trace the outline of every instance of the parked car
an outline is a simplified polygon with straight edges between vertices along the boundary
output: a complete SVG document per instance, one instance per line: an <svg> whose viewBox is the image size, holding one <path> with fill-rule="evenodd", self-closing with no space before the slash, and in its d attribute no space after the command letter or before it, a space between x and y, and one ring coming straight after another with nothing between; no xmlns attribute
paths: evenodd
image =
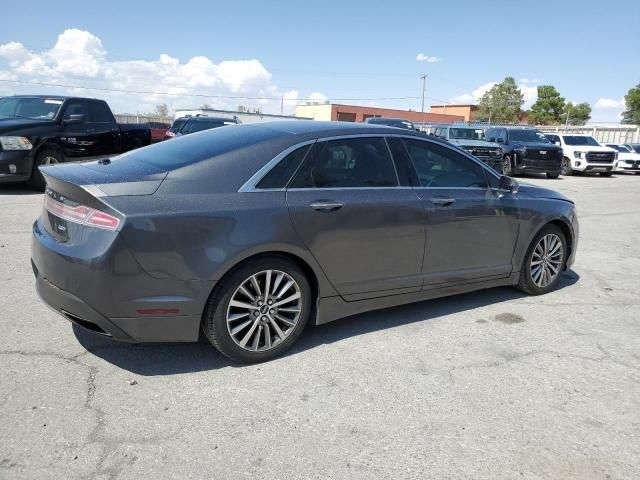
<svg viewBox="0 0 640 480"><path fill-rule="evenodd" d="M635 152L630 148L624 145L606 144L607 147L612 148L617 151L617 160L615 168L615 171L624 172L633 172L637 174L640 173L640 153Z"/></svg>
<svg viewBox="0 0 640 480"><path fill-rule="evenodd" d="M182 136L201 131L226 126L239 124L240 120L233 118L201 116L192 116L194 117L189 117L176 133L176 137Z"/></svg>
<svg viewBox="0 0 640 480"><path fill-rule="evenodd" d="M433 134L467 151L481 160L492 168L501 173L503 172L503 158L502 149L498 143L486 141L483 128L455 125L442 125L435 127Z"/></svg>
<svg viewBox="0 0 640 480"><path fill-rule="evenodd" d="M151 135L149 126L145 124L117 124L106 101L87 98L35 95L31 96L13 96L0 98L0 183L28 182L31 187L38 190L44 189L44 180L37 167L42 165L57 164L72 161L102 158L151 144Z"/></svg>
<svg viewBox="0 0 640 480"><path fill-rule="evenodd" d="M637 153L640 153L640 143L627 143L629 144L624 144L625 147L629 148L633 151Z"/></svg>
<svg viewBox="0 0 640 480"><path fill-rule="evenodd" d="M285 121L212 129L124 154L107 164L87 163L41 168L48 184L42 214L33 226L32 263L40 298L66 318L95 332L129 342L197 342L200 329L223 354L245 363L269 360L290 348L308 323L321 324L359 312L502 285L513 285L531 295L543 294L557 287L562 271L572 266L577 247L579 226L573 202L551 189L519 185L515 179L500 175L473 156L448 143L407 130L365 124Z"/></svg>
<svg viewBox="0 0 640 480"><path fill-rule="evenodd" d="M617 156L616 150L600 145L592 136L581 134L566 134L556 133L546 135L549 140L556 145L562 147L563 155L561 167L561 173L564 175L571 175L575 173L583 173L597 172L601 176L611 176L614 170Z"/></svg>
<svg viewBox="0 0 640 480"><path fill-rule="evenodd" d="M370 117L366 119L364 123L375 125L384 125L389 126L416 131L417 129L414 124L410 121L405 119L399 118L377 117Z"/></svg>
<svg viewBox="0 0 640 480"><path fill-rule="evenodd" d="M166 131L165 136L165 140L169 139L174 138L182 127L190 117L180 117L176 119L175 119L170 128Z"/></svg>
<svg viewBox="0 0 640 480"><path fill-rule="evenodd" d="M151 139L152 143L165 140L168 131L171 125L161 122L148 122L151 132Z"/></svg>
<svg viewBox="0 0 640 480"><path fill-rule="evenodd" d="M512 126L510 127L490 127L485 130L485 136L488 141L500 144L503 151L503 173L508 176L523 173L545 173L548 178L558 178L560 174L562 155L562 149L550 143L548 139L539 131L533 128Z"/></svg>

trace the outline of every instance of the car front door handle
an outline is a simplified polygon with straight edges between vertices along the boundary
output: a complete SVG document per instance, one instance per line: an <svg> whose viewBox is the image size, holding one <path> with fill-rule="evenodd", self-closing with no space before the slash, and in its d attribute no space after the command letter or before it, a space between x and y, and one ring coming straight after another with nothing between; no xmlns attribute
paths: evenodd
<svg viewBox="0 0 640 480"><path fill-rule="evenodd" d="M343 207L345 203L333 201L317 201L309 204L309 207L315 210L320 211L328 212L337 210Z"/></svg>
<svg viewBox="0 0 640 480"><path fill-rule="evenodd" d="M437 206L448 206L454 203L455 203L455 199L451 198L431 198L431 203Z"/></svg>

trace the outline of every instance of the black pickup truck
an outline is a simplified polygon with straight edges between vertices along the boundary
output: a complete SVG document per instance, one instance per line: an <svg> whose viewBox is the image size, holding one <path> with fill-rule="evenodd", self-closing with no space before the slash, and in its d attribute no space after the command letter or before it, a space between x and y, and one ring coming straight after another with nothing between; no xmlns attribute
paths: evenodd
<svg viewBox="0 0 640 480"><path fill-rule="evenodd" d="M495 127L488 127L485 131L485 136L488 141L500 144L503 154L502 174L510 176L520 173L545 173L548 178L557 178L560 174L563 155L561 148L553 144L540 132L534 128L514 126L505 127L499 126Z"/></svg>
<svg viewBox="0 0 640 480"><path fill-rule="evenodd" d="M148 124L118 124L106 102L102 100L86 98L36 95L30 96L13 96L0 98L0 184L6 183L27 182L33 188L41 191L44 187L44 180L38 169L39 165L104 158L128 151L151 143L151 131Z"/></svg>

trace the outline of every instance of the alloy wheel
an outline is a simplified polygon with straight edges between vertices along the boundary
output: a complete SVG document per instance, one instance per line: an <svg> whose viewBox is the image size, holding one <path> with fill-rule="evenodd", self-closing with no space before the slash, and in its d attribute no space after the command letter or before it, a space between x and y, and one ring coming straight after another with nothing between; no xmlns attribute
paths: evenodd
<svg viewBox="0 0 640 480"><path fill-rule="evenodd" d="M244 280L233 294L227 308L226 322L228 331L234 342L243 349L254 352L263 352L273 349L283 342L294 330L297 325L301 315L303 302L301 288L292 276L280 270L265 270L254 274Z"/></svg>
<svg viewBox="0 0 640 480"><path fill-rule="evenodd" d="M569 173L570 169L569 161L566 157L562 159L561 164L561 171L562 175L566 175Z"/></svg>
<svg viewBox="0 0 640 480"><path fill-rule="evenodd" d="M544 288L551 284L559 275L562 267L563 257L563 245L561 240L556 234L550 233L542 237L536 245L531 256L530 267L531 278L534 284L540 288Z"/></svg>

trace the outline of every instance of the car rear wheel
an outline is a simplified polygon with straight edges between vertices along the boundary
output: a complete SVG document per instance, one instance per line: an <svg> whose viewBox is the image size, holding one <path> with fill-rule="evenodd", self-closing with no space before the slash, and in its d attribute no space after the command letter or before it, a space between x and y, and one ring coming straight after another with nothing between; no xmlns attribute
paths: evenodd
<svg viewBox="0 0 640 480"><path fill-rule="evenodd" d="M571 162L569 158L564 156L561 162L561 174L564 176L570 176L573 174L573 170L571 166Z"/></svg>
<svg viewBox="0 0 640 480"><path fill-rule="evenodd" d="M506 155L503 160L502 165L502 174L506 176L512 176L514 175L513 168L510 155Z"/></svg>
<svg viewBox="0 0 640 480"><path fill-rule="evenodd" d="M311 289L305 274L297 264L287 258L278 256L269 256L250 261L233 271L222 280L207 304L202 326L206 337L221 353L234 360L245 363L255 363L269 360L278 356L290 348L300 336L309 318L311 305Z"/></svg>
<svg viewBox="0 0 640 480"><path fill-rule="evenodd" d="M566 262L568 252L566 239L562 231L556 226L551 224L542 228L531 242L524 259L520 274L518 288L528 294L533 295L543 294L555 289L559 281Z"/></svg>
<svg viewBox="0 0 640 480"><path fill-rule="evenodd" d="M34 160L31 176L28 181L29 186L33 189L39 191L44 191L46 183L43 176L38 167L46 165L54 165L62 162L62 156L55 150L46 148L38 152Z"/></svg>

